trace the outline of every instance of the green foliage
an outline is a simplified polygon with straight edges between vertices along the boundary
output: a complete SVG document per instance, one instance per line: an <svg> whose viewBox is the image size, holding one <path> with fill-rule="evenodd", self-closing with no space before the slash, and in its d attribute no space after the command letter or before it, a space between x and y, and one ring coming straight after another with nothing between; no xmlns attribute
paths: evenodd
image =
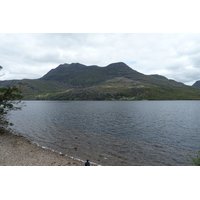
<svg viewBox="0 0 200 200"><path fill-rule="evenodd" d="M20 100L22 97L18 88L14 86L15 87L4 88L0 88L0 114L7 114L7 112L11 110L18 109L18 107L15 107L14 104L18 103L13 101L18 100Z"/></svg>
<svg viewBox="0 0 200 200"><path fill-rule="evenodd" d="M188 156L192 159L190 160L192 164L196 166L200 166L200 150L197 155L195 156L197 157L193 157L190 155Z"/></svg>
<svg viewBox="0 0 200 200"><path fill-rule="evenodd" d="M18 88L16 87L10 87L8 88L0 88L0 129L7 127L8 125L12 125L12 123L8 122L6 119L6 115L7 115L9 111L14 110L20 109L22 107L20 106L16 106L20 103L19 99L20 100L22 97ZM18 101L16 101L17 99Z"/></svg>

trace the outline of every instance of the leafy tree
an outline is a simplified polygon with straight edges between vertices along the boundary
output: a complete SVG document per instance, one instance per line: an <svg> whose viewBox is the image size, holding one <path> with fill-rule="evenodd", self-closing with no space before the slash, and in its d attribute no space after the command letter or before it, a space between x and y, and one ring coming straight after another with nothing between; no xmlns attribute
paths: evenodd
<svg viewBox="0 0 200 200"><path fill-rule="evenodd" d="M4 130L8 125L13 125L8 121L7 121L6 117L9 112L9 111L14 110L20 109L22 107L20 106L19 105L20 101L22 98L21 93L17 87L13 86L13 87L4 88L6 87L0 88L0 132ZM0 66L0 71L2 68L2 66Z"/></svg>

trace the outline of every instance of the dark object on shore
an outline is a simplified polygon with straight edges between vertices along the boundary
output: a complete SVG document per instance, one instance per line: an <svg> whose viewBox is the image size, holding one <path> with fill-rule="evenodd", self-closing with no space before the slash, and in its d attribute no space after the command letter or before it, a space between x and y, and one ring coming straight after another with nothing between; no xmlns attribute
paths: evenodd
<svg viewBox="0 0 200 200"><path fill-rule="evenodd" d="M85 166L90 166L90 163L88 159L87 162L86 161Z"/></svg>

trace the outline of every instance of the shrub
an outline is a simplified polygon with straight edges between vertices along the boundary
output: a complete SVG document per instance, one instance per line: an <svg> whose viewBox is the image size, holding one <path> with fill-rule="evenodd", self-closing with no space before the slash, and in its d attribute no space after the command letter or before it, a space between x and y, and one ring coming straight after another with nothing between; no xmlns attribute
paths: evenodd
<svg viewBox="0 0 200 200"><path fill-rule="evenodd" d="M200 150L197 155L195 156L197 157L194 157L190 155L188 156L192 159L190 160L192 164L196 166L200 166Z"/></svg>
<svg viewBox="0 0 200 200"><path fill-rule="evenodd" d="M6 115L7 115L9 111L14 110L20 109L21 107L21 105L19 106L20 101L16 101L16 100L20 100L22 97L18 88L16 87L10 87L8 88L0 88L0 127L2 128L12 124L6 120Z"/></svg>

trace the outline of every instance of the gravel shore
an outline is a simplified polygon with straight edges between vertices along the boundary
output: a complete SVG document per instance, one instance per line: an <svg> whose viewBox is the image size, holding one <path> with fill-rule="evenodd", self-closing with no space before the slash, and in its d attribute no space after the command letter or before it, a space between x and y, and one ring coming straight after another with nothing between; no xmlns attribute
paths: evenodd
<svg viewBox="0 0 200 200"><path fill-rule="evenodd" d="M84 162L66 156L38 146L37 144L32 143L24 137L15 135L8 132L0 133L0 166L84 166ZM125 157L122 158L118 155L112 154L112 151L108 149L106 155L110 157L107 160L103 159L101 160L101 164L105 166L125 166L127 165L134 166L189 166L192 164L186 159L189 159L188 155L195 155L194 151L189 151L174 148L170 147L164 147L157 145L157 146L138 142L131 142L126 141L126 142L123 146L127 145L133 149L129 152L134 152L134 156L135 160L132 160L125 164L119 161L124 161ZM93 160L98 159L102 159L101 158L97 156L102 154L97 152L99 147L96 143L96 150L92 149L90 153L94 152ZM79 147L84 149L85 144ZM116 146L118 141L115 138ZM82 143L87 140L82 139ZM81 156L86 158L90 156ZM65 144L70 145L71 144Z"/></svg>
<svg viewBox="0 0 200 200"><path fill-rule="evenodd" d="M58 153L51 151L52 150L42 148L33 143L32 143L26 139L26 138L11 134L12 133L0 133L0 166L84 166L84 163L80 161L76 160L73 159Z"/></svg>

